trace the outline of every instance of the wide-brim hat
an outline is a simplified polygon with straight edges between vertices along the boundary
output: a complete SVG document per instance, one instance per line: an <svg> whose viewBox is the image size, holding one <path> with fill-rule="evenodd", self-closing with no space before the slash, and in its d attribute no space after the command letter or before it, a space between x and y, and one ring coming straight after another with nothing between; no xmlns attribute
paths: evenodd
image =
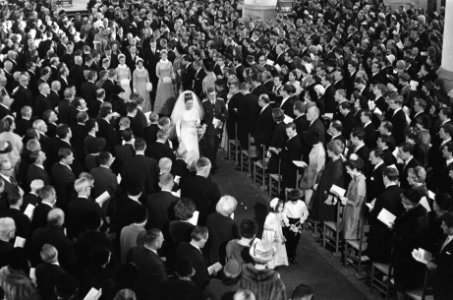
<svg viewBox="0 0 453 300"><path fill-rule="evenodd" d="M303 192L298 189L293 189L288 192L287 200L291 201L292 200L297 200L302 198L303 196Z"/></svg>
<svg viewBox="0 0 453 300"><path fill-rule="evenodd" d="M269 241L257 240L250 248L249 253L253 260L258 263L266 263L270 261L275 257L276 253L276 247L270 242Z"/></svg>

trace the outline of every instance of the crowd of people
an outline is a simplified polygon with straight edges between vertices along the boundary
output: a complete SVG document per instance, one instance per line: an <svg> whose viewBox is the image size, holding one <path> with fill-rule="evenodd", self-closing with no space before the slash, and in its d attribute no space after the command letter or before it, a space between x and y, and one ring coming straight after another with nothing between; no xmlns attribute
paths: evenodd
<svg viewBox="0 0 453 300"><path fill-rule="evenodd" d="M296 264L296 249L307 218L318 224L331 221L340 223L343 241L362 240L363 226L369 225L367 256L374 262L391 264L398 297L404 299L404 291L421 285L427 268L432 273L435 299L451 299L453 274L453 190L453 144L452 95L435 74L441 62L443 15L411 7L392 9L379 0L344 1L332 0L296 0L294 12L267 20L243 18L240 1L191 1L155 0L147 2L105 0L88 2L89 13L71 18L53 2L11 1L2 4L0 15L1 34L0 113L0 290L5 299L204 299L287 299L285 285L275 268ZM218 148L227 147L231 139L255 161L264 156L267 174L281 174L282 193L269 203L270 211L262 225L249 218L236 223L234 216L238 201L232 196L222 195L210 176L218 171ZM313 299L313 290L303 284L295 289L291 299ZM433 257L423 264L413 256L414 248L429 251Z"/></svg>

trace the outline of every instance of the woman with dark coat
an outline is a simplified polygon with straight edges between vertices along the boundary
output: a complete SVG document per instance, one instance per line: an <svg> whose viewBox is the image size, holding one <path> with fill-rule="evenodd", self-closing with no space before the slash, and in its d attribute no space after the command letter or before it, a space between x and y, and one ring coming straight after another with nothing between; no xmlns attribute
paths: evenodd
<svg viewBox="0 0 453 300"><path fill-rule="evenodd" d="M237 224L233 221L235 211L237 206L237 202L235 198L226 194L218 200L216 207L216 212L209 215L207 219L207 227L209 231L208 250L208 258L210 265L219 261L222 265L225 263L226 253L226 245L231 240L239 237L239 232Z"/></svg>
<svg viewBox="0 0 453 300"><path fill-rule="evenodd" d="M425 265L416 261L412 255L412 250L420 248L425 248L424 238L428 230L428 219L426 209L419 203L425 192L422 188L405 190L401 195L402 203L405 211L395 220L394 228L392 259L394 270L395 287L397 291L398 299L404 299L404 292L412 288L420 287L423 283L424 276L426 269Z"/></svg>
<svg viewBox="0 0 453 300"><path fill-rule="evenodd" d="M332 140L327 145L327 152L329 159L321 176L316 189L314 192L311 202L312 206L311 210L311 214L314 220L323 222L324 221L335 221L336 217L336 205L333 205L333 196L329 192L333 184L342 188L344 187L344 168L343 161L341 157L344 147L343 143L339 140Z"/></svg>

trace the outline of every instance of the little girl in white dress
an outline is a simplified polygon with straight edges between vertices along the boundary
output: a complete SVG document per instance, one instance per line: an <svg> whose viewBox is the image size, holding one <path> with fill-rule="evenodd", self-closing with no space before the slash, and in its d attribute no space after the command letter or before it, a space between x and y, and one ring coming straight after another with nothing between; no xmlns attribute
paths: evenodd
<svg viewBox="0 0 453 300"><path fill-rule="evenodd" d="M286 241L282 231L282 227L284 223L282 211L283 213L284 202L277 198L271 199L270 206L271 210L266 217L263 231L262 240L266 240L273 243L277 250L277 252L274 259L268 263L267 267L270 269L280 266L288 266L288 260L285 242Z"/></svg>

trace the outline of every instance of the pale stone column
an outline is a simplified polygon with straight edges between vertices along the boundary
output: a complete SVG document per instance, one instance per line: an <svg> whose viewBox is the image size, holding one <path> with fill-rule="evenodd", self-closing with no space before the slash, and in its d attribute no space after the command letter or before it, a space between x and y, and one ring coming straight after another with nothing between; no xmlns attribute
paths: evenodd
<svg viewBox="0 0 453 300"><path fill-rule="evenodd" d="M441 66L438 71L439 78L443 80L444 84L444 88L448 93L453 87L453 1L447 0L445 7L445 18L443 38L442 55L442 59Z"/></svg>
<svg viewBox="0 0 453 300"><path fill-rule="evenodd" d="M243 9L243 17L245 18L249 17L267 19L275 17L276 13L276 8L277 0L244 0Z"/></svg>

